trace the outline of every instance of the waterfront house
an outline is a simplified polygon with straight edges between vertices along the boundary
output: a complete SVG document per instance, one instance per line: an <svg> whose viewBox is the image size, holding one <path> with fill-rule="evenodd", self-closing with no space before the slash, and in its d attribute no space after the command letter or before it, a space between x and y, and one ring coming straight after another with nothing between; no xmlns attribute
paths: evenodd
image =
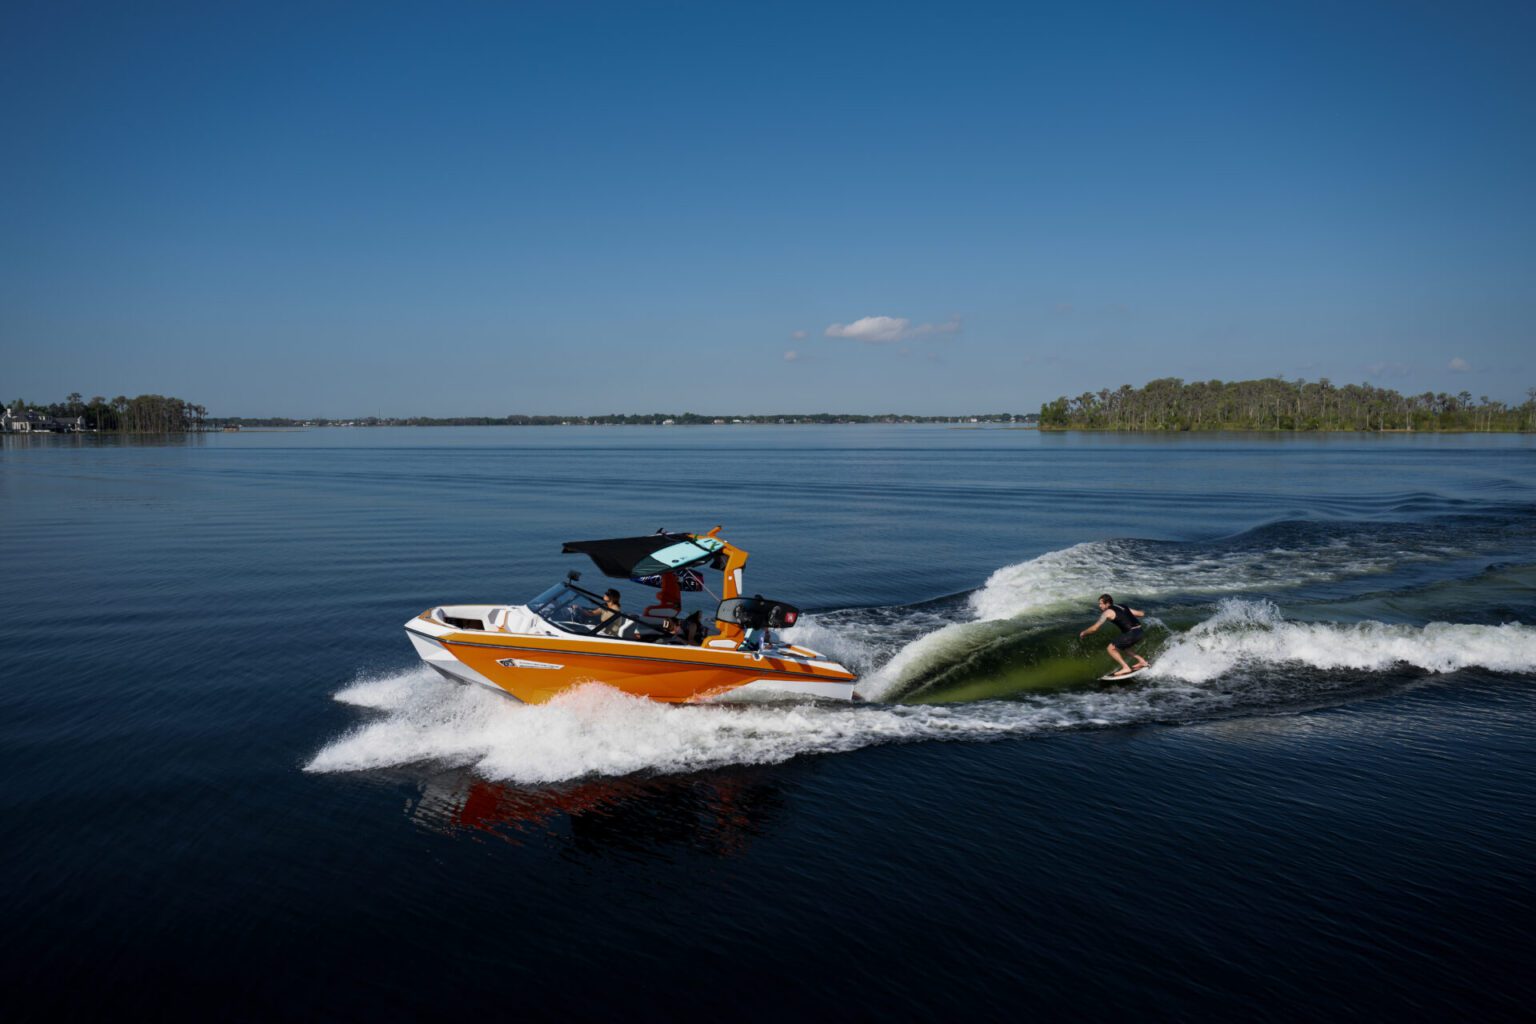
<svg viewBox="0 0 1536 1024"><path fill-rule="evenodd" d="M6 407L0 418L0 432L13 433L57 432L85 432L84 416L68 417L48 417L29 410L14 411L11 407Z"/></svg>

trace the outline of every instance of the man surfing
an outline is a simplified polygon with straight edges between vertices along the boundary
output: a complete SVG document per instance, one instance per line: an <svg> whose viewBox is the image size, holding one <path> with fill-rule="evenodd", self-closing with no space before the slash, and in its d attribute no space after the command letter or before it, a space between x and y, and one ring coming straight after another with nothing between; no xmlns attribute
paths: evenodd
<svg viewBox="0 0 1536 1024"><path fill-rule="evenodd" d="M1127 664L1121 652L1130 650L1144 637L1140 619L1146 617L1144 611L1134 609L1122 604L1117 606L1110 594L1102 594L1097 601L1102 615L1095 624L1079 633L1080 638L1095 632L1107 621L1113 622L1122 632L1105 649L1119 665L1120 669L1103 678L1110 679L1128 676L1150 665L1139 653L1131 651L1137 662L1133 667Z"/></svg>

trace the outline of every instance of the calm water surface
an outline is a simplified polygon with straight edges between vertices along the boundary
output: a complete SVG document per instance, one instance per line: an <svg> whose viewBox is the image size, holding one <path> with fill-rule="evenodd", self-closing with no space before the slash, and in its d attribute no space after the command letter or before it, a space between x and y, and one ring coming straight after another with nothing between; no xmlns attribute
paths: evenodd
<svg viewBox="0 0 1536 1024"><path fill-rule="evenodd" d="M1536 442L1521 437L1118 437L925 427L384 429L253 432L169 441L9 437L0 442L0 692L7 1017L116 1012L348 1019L471 1011L534 1017L618 1012L768 1018L794 1013L1298 1018L1318 1014L1517 1017L1536 995L1529 969L1536 873ZM868 704L660 707L595 688L534 708L446 682L419 667L400 626L438 602L522 601L578 565L561 541L717 525L751 553L750 585L811 611L798 637L859 669ZM1100 637L1078 641L1102 589L1150 611L1153 671L1129 688L1094 684L1110 666Z"/></svg>

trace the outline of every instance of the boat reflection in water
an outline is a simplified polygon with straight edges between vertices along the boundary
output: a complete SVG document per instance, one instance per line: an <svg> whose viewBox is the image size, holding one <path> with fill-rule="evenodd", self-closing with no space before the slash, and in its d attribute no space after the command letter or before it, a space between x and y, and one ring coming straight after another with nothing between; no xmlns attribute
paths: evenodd
<svg viewBox="0 0 1536 1024"><path fill-rule="evenodd" d="M531 788L487 781L468 774L439 775L425 780L410 814L417 823L447 835L479 834L519 845L558 840L584 853L647 853L660 855L679 846L725 858L743 852L785 805L778 785L754 772L721 771L697 776L632 779L606 779L542 788Z"/></svg>

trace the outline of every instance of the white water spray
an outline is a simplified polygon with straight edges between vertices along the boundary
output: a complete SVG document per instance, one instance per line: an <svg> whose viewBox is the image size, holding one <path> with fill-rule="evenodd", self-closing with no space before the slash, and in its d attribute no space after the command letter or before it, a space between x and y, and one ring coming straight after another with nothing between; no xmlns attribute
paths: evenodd
<svg viewBox="0 0 1536 1024"><path fill-rule="evenodd" d="M1505 672L1529 671L1536 666L1536 627L1515 623L1484 625L1433 622L1421 627L1370 622L1348 624L1290 622L1272 602L1229 599L1220 604L1214 616L1178 637L1160 654L1148 675L1202 683L1241 668L1303 666L1316 669L1378 672L1405 666L1435 674L1476 667Z"/></svg>

